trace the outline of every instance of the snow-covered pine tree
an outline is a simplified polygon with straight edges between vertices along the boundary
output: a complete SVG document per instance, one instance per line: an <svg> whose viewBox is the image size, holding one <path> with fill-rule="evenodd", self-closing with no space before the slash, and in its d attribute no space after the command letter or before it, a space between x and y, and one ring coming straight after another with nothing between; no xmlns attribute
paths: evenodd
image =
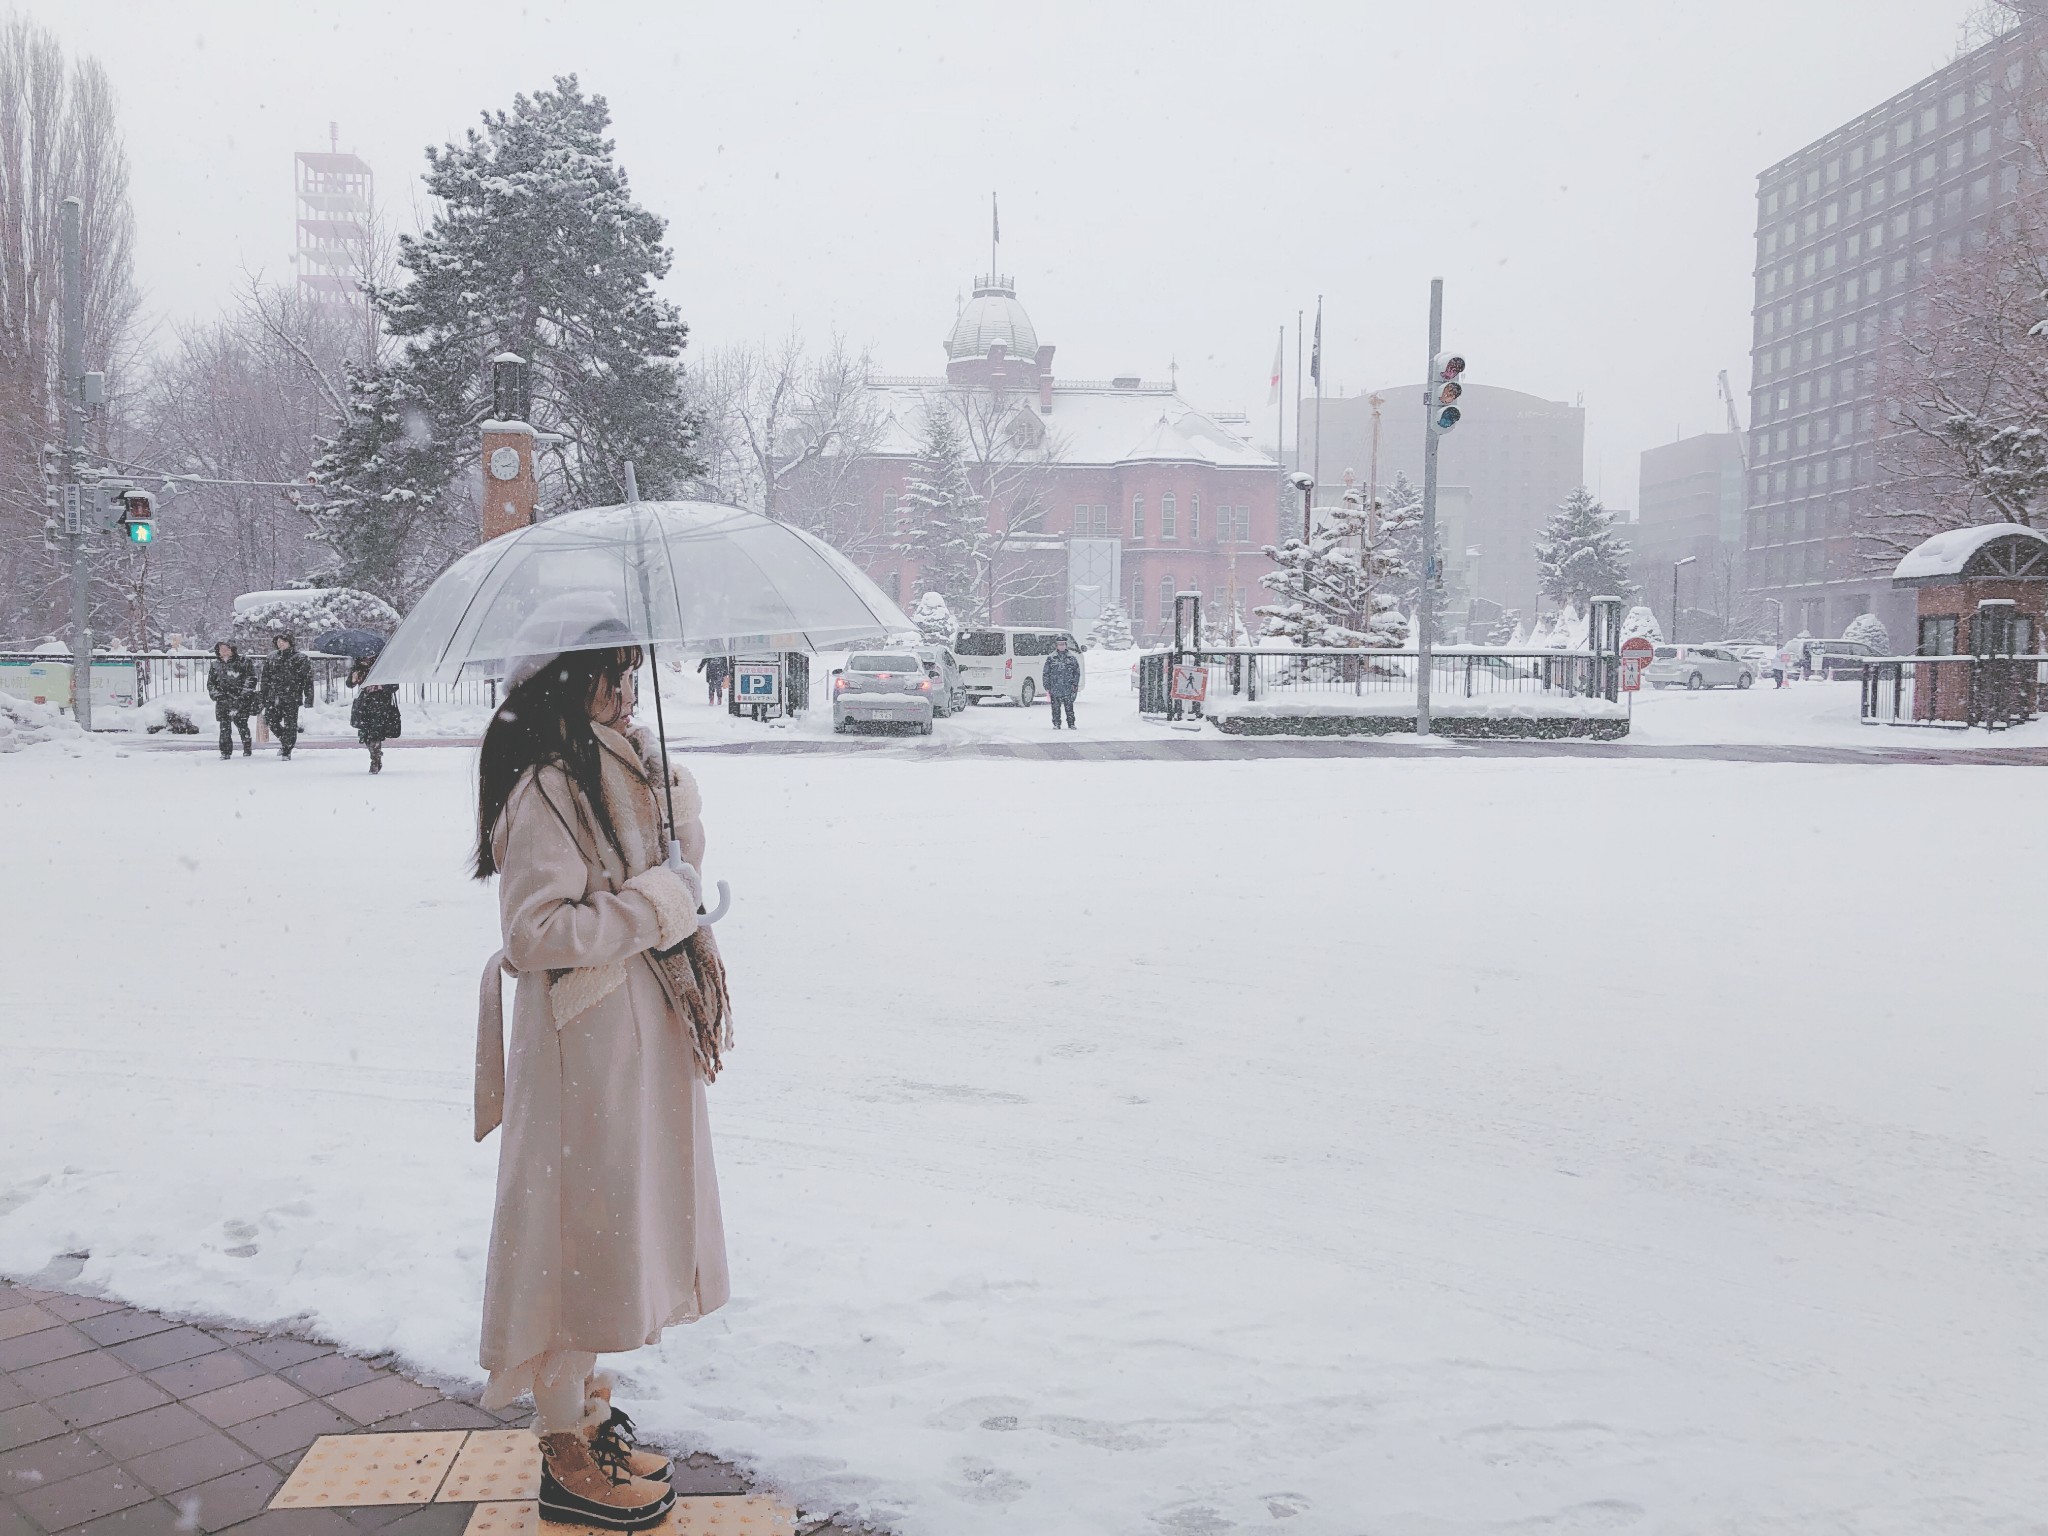
<svg viewBox="0 0 2048 1536"><path fill-rule="evenodd" d="M1661 626L1653 610L1646 605L1636 605L1629 609L1623 620L1620 639L1625 640L1636 637L1648 638L1654 643L1663 643L1664 637Z"/></svg>
<svg viewBox="0 0 2048 1536"><path fill-rule="evenodd" d="M1514 647L1525 638L1518 609L1503 609L1488 634L1486 643L1493 646Z"/></svg>
<svg viewBox="0 0 2048 1536"><path fill-rule="evenodd" d="M1407 628L1398 595L1409 576L1383 521L1370 535L1362 511L1341 507L1326 511L1306 543L1295 537L1263 551L1278 567L1258 579L1278 600L1253 610L1263 621L1263 635L1287 639L1304 648L1396 648L1406 640Z"/></svg>
<svg viewBox="0 0 2048 1536"><path fill-rule="evenodd" d="M1546 525L1537 543L1539 593L1583 614L1591 597L1605 595L1626 597L1636 589L1629 570L1630 545L1615 534L1613 516L1583 486L1572 491Z"/></svg>
<svg viewBox="0 0 2048 1536"><path fill-rule="evenodd" d="M926 590L909 616L918 629L922 640L929 644L950 646L958 632L958 625L954 615L942 594L933 590Z"/></svg>
<svg viewBox="0 0 2048 1536"><path fill-rule="evenodd" d="M1843 634L1843 639L1871 645L1878 655L1890 655L1890 640L1888 631L1880 619L1873 613L1864 613L1850 622Z"/></svg>
<svg viewBox="0 0 2048 1536"><path fill-rule="evenodd" d="M974 611L980 554L988 539L985 514L967 473L965 441L957 414L943 401L933 401L927 406L920 454L906 485L897 550L917 562L919 580L927 591L937 591L955 613Z"/></svg>
<svg viewBox="0 0 2048 1536"><path fill-rule="evenodd" d="M1380 535L1402 570L1392 592L1403 612L1412 619L1417 613L1425 563L1422 542L1422 495L1420 489L1399 472L1384 496L1378 520ZM1449 603L1441 575L1433 588L1433 634L1441 639L1446 632ZM1439 572L1443 569L1444 533L1440 523L1436 532L1436 551Z"/></svg>
<svg viewBox="0 0 2048 1536"><path fill-rule="evenodd" d="M334 438L325 441L311 471L323 501L307 510L316 534L332 557L314 576L321 584L365 589L401 605L442 563L435 553L434 526L444 515L444 497L456 474L455 439L433 432L430 405L419 395L404 369L345 364L350 415Z"/></svg>
<svg viewBox="0 0 2048 1536"><path fill-rule="evenodd" d="M385 395L418 405L422 418L408 428L428 435L417 457L447 467L427 510L455 515L446 493L478 425L491 412L488 359L509 350L531 363L533 426L563 439L540 453L542 504L550 510L621 499L624 465L631 460L643 495L669 494L699 471L691 417L682 398L679 362L688 331L676 308L653 291L670 266L663 219L634 203L608 137L609 113L603 97L583 95L574 75L556 78L553 89L515 97L511 110L487 113L462 143L429 150L425 187L437 211L427 230L398 242L402 283L369 289L387 336L399 343ZM362 433L347 428L326 447L323 484L358 486L372 502L392 494L389 433L374 424Z"/></svg>
<svg viewBox="0 0 2048 1536"><path fill-rule="evenodd" d="M1089 643L1110 650L1127 650L1133 647L1134 639L1128 619L1121 605L1112 601L1102 610L1089 634Z"/></svg>

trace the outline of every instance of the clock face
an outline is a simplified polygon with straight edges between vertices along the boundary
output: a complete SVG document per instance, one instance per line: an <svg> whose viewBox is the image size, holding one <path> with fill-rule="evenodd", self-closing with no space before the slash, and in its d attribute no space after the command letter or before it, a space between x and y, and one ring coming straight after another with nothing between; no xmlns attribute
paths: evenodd
<svg viewBox="0 0 2048 1536"><path fill-rule="evenodd" d="M521 466L519 452L510 446L502 446L493 450L489 460L489 468L493 477L503 482L519 478Z"/></svg>

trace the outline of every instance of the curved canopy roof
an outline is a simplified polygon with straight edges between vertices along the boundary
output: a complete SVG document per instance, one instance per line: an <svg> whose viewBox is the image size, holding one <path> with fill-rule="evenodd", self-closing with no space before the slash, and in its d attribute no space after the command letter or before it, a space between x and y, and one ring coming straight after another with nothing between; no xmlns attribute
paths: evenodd
<svg viewBox="0 0 2048 1536"><path fill-rule="evenodd" d="M996 279L976 287L973 299L961 310L945 342L948 361L985 357L993 343L1003 342L1010 357L1036 359L1039 345L1031 319L1015 295L1014 286Z"/></svg>
<svg viewBox="0 0 2048 1536"><path fill-rule="evenodd" d="M1942 584L1974 578L2048 580L2048 536L2030 527L2014 523L2000 522L1937 533L1906 553L1894 570L1894 585L1911 586Z"/></svg>

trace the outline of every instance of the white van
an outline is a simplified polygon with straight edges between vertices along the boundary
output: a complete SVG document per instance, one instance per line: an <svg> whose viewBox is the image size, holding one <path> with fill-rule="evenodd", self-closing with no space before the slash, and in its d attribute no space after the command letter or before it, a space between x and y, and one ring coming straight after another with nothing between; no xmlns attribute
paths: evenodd
<svg viewBox="0 0 2048 1536"><path fill-rule="evenodd" d="M996 627L962 629L952 647L969 703L978 704L989 698L1005 697L1027 708L1044 695L1043 670L1045 658L1054 651L1056 640L1066 638L1070 650L1078 655L1082 648L1070 631L1046 627Z"/></svg>

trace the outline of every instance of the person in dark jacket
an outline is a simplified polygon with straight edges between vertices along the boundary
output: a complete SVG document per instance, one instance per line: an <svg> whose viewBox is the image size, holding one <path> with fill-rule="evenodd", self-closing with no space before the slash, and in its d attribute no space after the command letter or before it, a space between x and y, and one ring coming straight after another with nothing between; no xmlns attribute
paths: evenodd
<svg viewBox="0 0 2048 1536"><path fill-rule="evenodd" d="M263 672L261 683L262 712L266 723L279 740L280 759L289 761L298 735L298 710L314 704L313 675L311 665L296 649L294 637L288 633L279 633L273 638L274 652Z"/></svg>
<svg viewBox="0 0 2048 1536"><path fill-rule="evenodd" d="M700 662L697 670L704 674L707 682L708 703L716 705L722 702L728 674L728 660L722 656L706 656Z"/></svg>
<svg viewBox="0 0 2048 1536"><path fill-rule="evenodd" d="M1050 704L1054 729L1059 729L1063 709L1067 728L1075 728L1074 703L1081 685L1081 665L1077 656L1070 650L1067 637L1063 635L1056 639L1054 652L1046 658L1043 669L1043 681Z"/></svg>
<svg viewBox="0 0 2048 1536"><path fill-rule="evenodd" d="M250 756L253 750L249 719L256 706L256 674L254 664L240 656L232 642L222 641L215 646L215 659L209 666L207 692L214 703L219 729L220 754L224 761L233 757L234 733L239 730L243 755Z"/></svg>
<svg viewBox="0 0 2048 1536"><path fill-rule="evenodd" d="M350 724L356 728L360 741L369 749L371 774L381 773L383 742L402 735L402 721L394 684L365 685L371 662L359 660L348 675L347 686L358 691L350 711Z"/></svg>

